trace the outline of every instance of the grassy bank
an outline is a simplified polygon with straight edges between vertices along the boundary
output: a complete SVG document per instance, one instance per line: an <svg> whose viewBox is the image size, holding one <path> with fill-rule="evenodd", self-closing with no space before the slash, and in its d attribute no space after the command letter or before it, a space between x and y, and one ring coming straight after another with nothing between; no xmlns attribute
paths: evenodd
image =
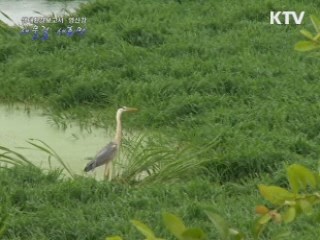
<svg viewBox="0 0 320 240"><path fill-rule="evenodd" d="M184 218L190 224L204 224L210 235L210 239L214 239L215 232L200 209L202 204L215 206L221 213L240 227L247 228L253 218L252 207L259 200L255 188L258 174L270 173L265 181L281 181L283 174L278 168L289 162L302 162L308 166L316 166L319 156L320 137L319 110L319 60L293 51L294 43L301 39L299 33L300 25L269 25L270 10L282 10L307 11L303 26L311 30L307 15L314 14L320 16L318 1L266 1L262 3L252 0L240 1L131 1L127 0L111 1L104 0L83 6L76 15L87 17L87 32L84 37L72 38L52 36L48 41L32 41L30 37L20 36L17 31L0 24L0 100L4 103L38 104L52 113L57 123L66 116L104 127L114 122L114 110L121 105L139 107L139 113L126 118L126 126L143 131L161 132L169 139L183 146L192 145L197 152L204 144L213 143L207 151L201 153L199 157L212 160L206 165L207 171L193 180L170 185L156 184L141 188L132 188L118 184L102 183L82 178L62 181L53 173L47 175L35 169L15 168L11 170L0 170L0 189L8 197L9 227L6 235L7 239L101 239L108 235L118 234L137 240L138 233L130 227L129 219L137 218L149 223L160 233L166 234L158 224L161 210L173 211ZM305 218L292 227L294 239L317 239L317 228L311 227L315 218ZM227 182L245 179L240 185ZM218 180L224 185L218 185L212 181Z"/></svg>
<svg viewBox="0 0 320 240"><path fill-rule="evenodd" d="M133 218L142 220L153 228L158 235L172 239L161 223L161 215L163 211L171 211L181 216L189 226L202 227L208 234L209 239L217 239L217 232L205 215L203 209L208 206L215 209L231 222L233 226L245 231L253 226L255 215L253 206L262 200L257 193L255 185L259 182L255 181L221 185L210 183L207 179L199 177L181 184L157 184L141 188L134 188L127 186L113 183L101 182L80 177L74 180L61 180L57 172L44 173L34 168L19 167L8 170L0 170L0 183L1 201L6 208L1 210L10 213L7 223L8 229L3 239L63 239L67 240L74 239L103 239L107 236L114 235L123 236L127 239L142 239L137 230L128 221ZM269 234L290 229L292 239L316 239L319 233L319 228L317 224L317 216L301 218L295 225L289 226L272 225ZM264 179L265 183L270 180Z"/></svg>
<svg viewBox="0 0 320 240"><path fill-rule="evenodd" d="M276 1L269 1L263 4L248 0L245 5L234 1L197 2L191 1L137 2L123 1L100 1L84 6L76 15L87 17L87 36L72 39L54 37L46 42L34 41L27 37L7 34L1 35L0 68L1 73L0 98L3 102L23 102L43 104L59 112L64 111L86 118L90 117L88 110L97 111L95 115L101 125L112 120L114 109L122 104L140 107L140 113L128 120L128 125L135 128L157 129L182 141L187 141L199 146L219 137L219 143L207 156L217 156L223 169L227 165L227 175L231 176L237 172L246 175L254 171L262 171L283 161L299 161L306 158L313 162L319 154L319 127L317 113L319 109L317 94L319 90L317 75L319 63L316 59L306 58L293 50L293 45L299 38L299 26L269 25L269 10L290 8L298 11L305 10L306 14L317 13L314 2L295 2L287 6ZM303 25L308 26L306 17Z"/></svg>

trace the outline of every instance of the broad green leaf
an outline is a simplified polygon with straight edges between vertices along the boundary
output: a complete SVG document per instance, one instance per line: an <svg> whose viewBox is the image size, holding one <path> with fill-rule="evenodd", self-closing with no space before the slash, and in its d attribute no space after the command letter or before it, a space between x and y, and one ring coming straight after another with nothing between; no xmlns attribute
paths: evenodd
<svg viewBox="0 0 320 240"><path fill-rule="evenodd" d="M291 234L290 232L282 232L280 233L279 233L272 237L271 240L279 240L286 239L290 239L289 236L290 238Z"/></svg>
<svg viewBox="0 0 320 240"><path fill-rule="evenodd" d="M317 180L314 173L312 171L305 167L297 164L291 164L287 169L287 175L289 183L293 191L293 192L297 193L301 190L304 190L308 185L313 188L315 188L317 184Z"/></svg>
<svg viewBox="0 0 320 240"><path fill-rule="evenodd" d="M291 206L295 206L296 204L296 200L286 200L284 204L284 205Z"/></svg>
<svg viewBox="0 0 320 240"><path fill-rule="evenodd" d="M297 51L303 51L301 52L309 51L319 48L319 45L313 42L309 41L298 41L300 42L296 43L294 49Z"/></svg>
<svg viewBox="0 0 320 240"><path fill-rule="evenodd" d="M215 213L209 211L205 211L205 212L209 218L214 224L222 240L224 240L228 239L229 233L229 227L227 222L219 215Z"/></svg>
<svg viewBox="0 0 320 240"><path fill-rule="evenodd" d="M310 18L312 23L314 27L318 34L319 32L320 34L320 21L315 15L311 15Z"/></svg>
<svg viewBox="0 0 320 240"><path fill-rule="evenodd" d="M154 232L146 225L143 223L137 220L131 220L131 223L145 236L148 240L152 240L156 239Z"/></svg>
<svg viewBox="0 0 320 240"><path fill-rule="evenodd" d="M269 213L267 214L266 214L259 219L258 222L259 224L263 225L269 222L272 218L272 217Z"/></svg>
<svg viewBox="0 0 320 240"><path fill-rule="evenodd" d="M298 201L298 204L303 212L304 213L307 215L311 215L313 212L312 206L309 202L309 201L302 199Z"/></svg>
<svg viewBox="0 0 320 240"><path fill-rule="evenodd" d="M303 29L299 31L301 32L300 33L310 40L314 41L312 40L314 40L314 36L312 35L313 34L308 31L304 29Z"/></svg>
<svg viewBox="0 0 320 240"><path fill-rule="evenodd" d="M294 199L294 195L295 194L291 193L285 189L277 186L270 186L264 185L260 184L262 185L258 185L259 190L261 195L267 200L272 203L276 205L280 205L284 203L286 200L290 200Z"/></svg>
<svg viewBox="0 0 320 240"><path fill-rule="evenodd" d="M229 233L233 240L243 240L245 239L245 235L241 232L238 231L238 230L231 228L229 228Z"/></svg>
<svg viewBox="0 0 320 240"><path fill-rule="evenodd" d="M184 240L203 240L207 239L206 234L203 232L204 231L198 228L188 228L190 229L186 229L182 234L182 236Z"/></svg>
<svg viewBox="0 0 320 240"><path fill-rule="evenodd" d="M121 237L117 236L113 236L111 237L107 237L106 240L123 240Z"/></svg>
<svg viewBox="0 0 320 240"><path fill-rule="evenodd" d="M165 224L168 229L176 238L181 239L182 239L182 234L186 229L186 228L182 220L176 216L170 213L164 213L163 216L163 220Z"/></svg>
<svg viewBox="0 0 320 240"><path fill-rule="evenodd" d="M264 224L260 224L259 221L259 219L254 226L253 229L253 233L254 239L259 239L260 236L263 231L266 227L268 225Z"/></svg>
<svg viewBox="0 0 320 240"><path fill-rule="evenodd" d="M287 210L283 213L282 218L285 223L289 223L293 221L295 219L296 215L296 211L295 207L288 207L290 208L286 209Z"/></svg>
<svg viewBox="0 0 320 240"><path fill-rule="evenodd" d="M320 203L320 198L319 194L318 196L316 195L320 193L312 193L315 195L310 195L305 197L304 200L308 201L311 205L315 205Z"/></svg>
<svg viewBox="0 0 320 240"><path fill-rule="evenodd" d="M320 37L320 33L319 33L311 40L316 41L318 41Z"/></svg>

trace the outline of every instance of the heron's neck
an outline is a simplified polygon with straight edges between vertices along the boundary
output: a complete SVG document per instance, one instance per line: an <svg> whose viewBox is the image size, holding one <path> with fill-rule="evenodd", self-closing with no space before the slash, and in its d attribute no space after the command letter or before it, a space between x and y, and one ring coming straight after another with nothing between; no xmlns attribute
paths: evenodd
<svg viewBox="0 0 320 240"><path fill-rule="evenodd" d="M121 116L122 112L117 112L116 119L116 133L114 141L118 144L120 144L121 140L122 130L121 120Z"/></svg>

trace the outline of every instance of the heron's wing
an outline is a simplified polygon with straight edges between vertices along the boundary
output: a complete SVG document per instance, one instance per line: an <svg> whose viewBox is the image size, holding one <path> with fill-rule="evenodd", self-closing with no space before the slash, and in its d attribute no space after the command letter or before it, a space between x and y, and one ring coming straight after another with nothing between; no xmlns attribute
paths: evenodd
<svg viewBox="0 0 320 240"><path fill-rule="evenodd" d="M85 168L84 171L88 172L88 171L92 170L97 167L107 163L111 161L115 156L118 146L115 142L110 142L108 145L101 150L100 151L93 160L88 163Z"/></svg>
<svg viewBox="0 0 320 240"><path fill-rule="evenodd" d="M103 165L104 164L112 160L115 156L115 154L117 150L118 145L114 142L111 142L99 152L98 153L95 158L96 163L97 161L97 166Z"/></svg>

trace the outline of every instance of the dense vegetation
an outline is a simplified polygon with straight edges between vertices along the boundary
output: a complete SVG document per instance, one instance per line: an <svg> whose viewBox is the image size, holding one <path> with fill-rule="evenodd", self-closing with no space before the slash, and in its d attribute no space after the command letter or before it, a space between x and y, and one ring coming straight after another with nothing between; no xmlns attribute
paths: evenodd
<svg viewBox="0 0 320 240"><path fill-rule="evenodd" d="M211 148L201 154L201 158L209 159L205 173L196 176L192 175L193 181L171 185L160 184L141 189L84 179L62 181L53 173L45 174L33 168L16 168L0 171L0 182L1 198L7 200L9 215L9 227L5 237L9 239L98 239L111 234L120 234L134 239L137 233L131 230L128 220L135 217L155 225L162 209L173 210L191 224L206 224L206 218L199 210L198 202L219 207L221 214L236 220L238 226L248 227L253 216L251 208L258 198L254 187L258 180L254 178L263 174L264 181L283 183L282 165L291 162L303 162L309 166L315 166L319 157L320 146L319 97L319 60L293 51L293 45L299 38L299 25L269 25L269 14L270 10L295 10L318 15L319 3L315 1L278 2L270 0L263 3L252 0L240 1L233 0L221 1L133 1L125 0L113 1L103 0L84 5L75 15L87 17L87 34L83 37L70 38L53 36L47 41L33 41L0 23L0 101L6 103L36 104L50 110L53 116L67 116L106 127L106 122L114 121L114 109L123 105L138 107L142 111L127 119L126 125L144 132L151 131L160 132L181 145L193 145L197 151L204 144L212 143ZM302 239L302 229L308 229L308 237L303 239L316 239L319 231L310 224L313 220L309 218L293 228L296 239ZM241 184L227 182L241 179ZM208 229L212 240L215 233ZM310 27L305 19L303 27ZM217 179L222 186L216 184Z"/></svg>
<svg viewBox="0 0 320 240"><path fill-rule="evenodd" d="M101 182L90 179L80 177L73 180L58 180L59 172L51 172L47 175L35 168L18 167L10 170L1 170L0 185L2 208L1 213L9 213L7 224L8 227L4 239L85 239L103 239L109 235L119 235L127 239L142 239L141 235L131 226L129 220L134 218L142 220L153 228L158 235L172 239L162 224L159 224L163 211L170 211L181 216L189 226L203 228L208 234L209 239L217 239L217 233L202 209L209 207L215 209L234 226L246 232L253 226L254 212L253 206L263 201L256 190L257 181L253 179L249 182L235 183L227 183L223 185L218 185L207 180L198 178L193 181L189 181L183 184L156 184L141 188L132 188L121 184ZM318 221L319 215L298 218L297 222L291 226L283 225L274 225L269 234L290 229L294 237L298 239L317 239L319 232ZM266 183L271 181L267 179L262 179Z"/></svg>

